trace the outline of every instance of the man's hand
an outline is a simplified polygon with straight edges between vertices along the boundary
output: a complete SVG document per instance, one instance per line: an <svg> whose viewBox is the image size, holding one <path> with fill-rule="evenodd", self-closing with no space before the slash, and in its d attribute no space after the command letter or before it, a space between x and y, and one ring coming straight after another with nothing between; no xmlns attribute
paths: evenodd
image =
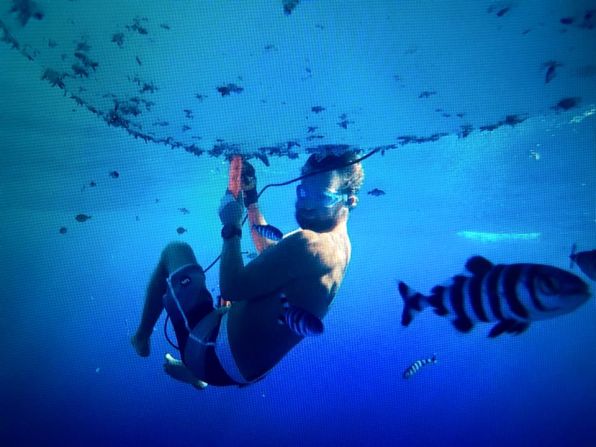
<svg viewBox="0 0 596 447"><path fill-rule="evenodd" d="M256 188L256 173L254 167L248 161L244 161L242 165L241 180L241 186L243 191Z"/></svg>
<svg viewBox="0 0 596 447"><path fill-rule="evenodd" d="M241 195L236 198L234 196L228 189L223 197L222 196L218 213L221 221L223 225L234 225L240 228L241 227L244 208Z"/></svg>
<svg viewBox="0 0 596 447"><path fill-rule="evenodd" d="M256 173L254 168L248 161L244 161L242 166L241 183L241 188L243 192L244 200L244 205L248 208L251 204L256 203L258 198L256 189L257 185Z"/></svg>

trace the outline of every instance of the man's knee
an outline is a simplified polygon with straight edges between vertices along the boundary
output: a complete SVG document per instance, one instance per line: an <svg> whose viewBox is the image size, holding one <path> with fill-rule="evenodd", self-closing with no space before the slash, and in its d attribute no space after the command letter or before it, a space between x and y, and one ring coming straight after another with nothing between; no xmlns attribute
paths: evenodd
<svg viewBox="0 0 596 447"><path fill-rule="evenodd" d="M163 250L163 253L166 254L170 252L189 251L193 252L192 251L192 249L188 243L180 241L172 241L167 244Z"/></svg>
<svg viewBox="0 0 596 447"><path fill-rule="evenodd" d="M177 241L169 243L162 251L161 260L169 273L187 264L198 263L191 247L188 243Z"/></svg>

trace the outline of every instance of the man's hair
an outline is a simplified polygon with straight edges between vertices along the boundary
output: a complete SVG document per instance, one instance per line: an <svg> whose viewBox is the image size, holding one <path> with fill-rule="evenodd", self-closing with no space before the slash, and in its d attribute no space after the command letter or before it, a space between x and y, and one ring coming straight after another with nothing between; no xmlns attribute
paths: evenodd
<svg viewBox="0 0 596 447"><path fill-rule="evenodd" d="M340 181L338 192L349 194L357 194L363 184L364 178L364 172L361 163L353 163L358 157L356 151L348 151L340 155L336 155L332 154L324 156L317 154L312 154L302 168L301 173L303 175L313 174L317 172L333 172L339 177Z"/></svg>

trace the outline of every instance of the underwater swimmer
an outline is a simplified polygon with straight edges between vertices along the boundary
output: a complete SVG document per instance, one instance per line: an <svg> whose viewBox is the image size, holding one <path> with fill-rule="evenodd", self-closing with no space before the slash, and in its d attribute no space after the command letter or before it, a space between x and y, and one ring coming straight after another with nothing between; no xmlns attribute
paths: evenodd
<svg viewBox="0 0 596 447"><path fill-rule="evenodd" d="M362 184L364 175L360 163L344 166L357 158L353 152L339 156L330 155L323 158L313 154L302 168L302 175L317 173L303 178L297 189L295 216L300 228L286 235L277 242L267 239L254 229L268 224L258 207L254 169L249 163L243 162L241 189L235 197L232 191L235 183L231 181L219 210L223 239L220 268L220 288L222 296L232 304L214 308L212 298L205 285L205 276L189 244L173 241L165 247L149 283L140 323L131 341L139 356L148 356L150 352L150 335L164 308L172 320L178 343L181 361L168 354L164 366L166 373L175 379L201 389L209 384L219 386L242 386L258 381L307 335L321 333L323 319L343 279L352 252L347 227L349 212L358 204L356 195ZM259 255L245 265L241 253L241 225L244 207L248 208L248 216L252 238ZM231 168L232 177L239 172L234 159Z"/></svg>

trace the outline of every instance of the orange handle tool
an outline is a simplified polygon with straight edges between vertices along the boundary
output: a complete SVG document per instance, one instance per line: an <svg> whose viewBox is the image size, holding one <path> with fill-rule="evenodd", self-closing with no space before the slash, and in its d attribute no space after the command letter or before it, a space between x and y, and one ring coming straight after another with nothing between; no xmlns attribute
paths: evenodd
<svg viewBox="0 0 596 447"><path fill-rule="evenodd" d="M232 159L230 163L229 174L228 189L234 196L237 199L241 189L241 182L242 166L243 162L241 156L236 155Z"/></svg>

